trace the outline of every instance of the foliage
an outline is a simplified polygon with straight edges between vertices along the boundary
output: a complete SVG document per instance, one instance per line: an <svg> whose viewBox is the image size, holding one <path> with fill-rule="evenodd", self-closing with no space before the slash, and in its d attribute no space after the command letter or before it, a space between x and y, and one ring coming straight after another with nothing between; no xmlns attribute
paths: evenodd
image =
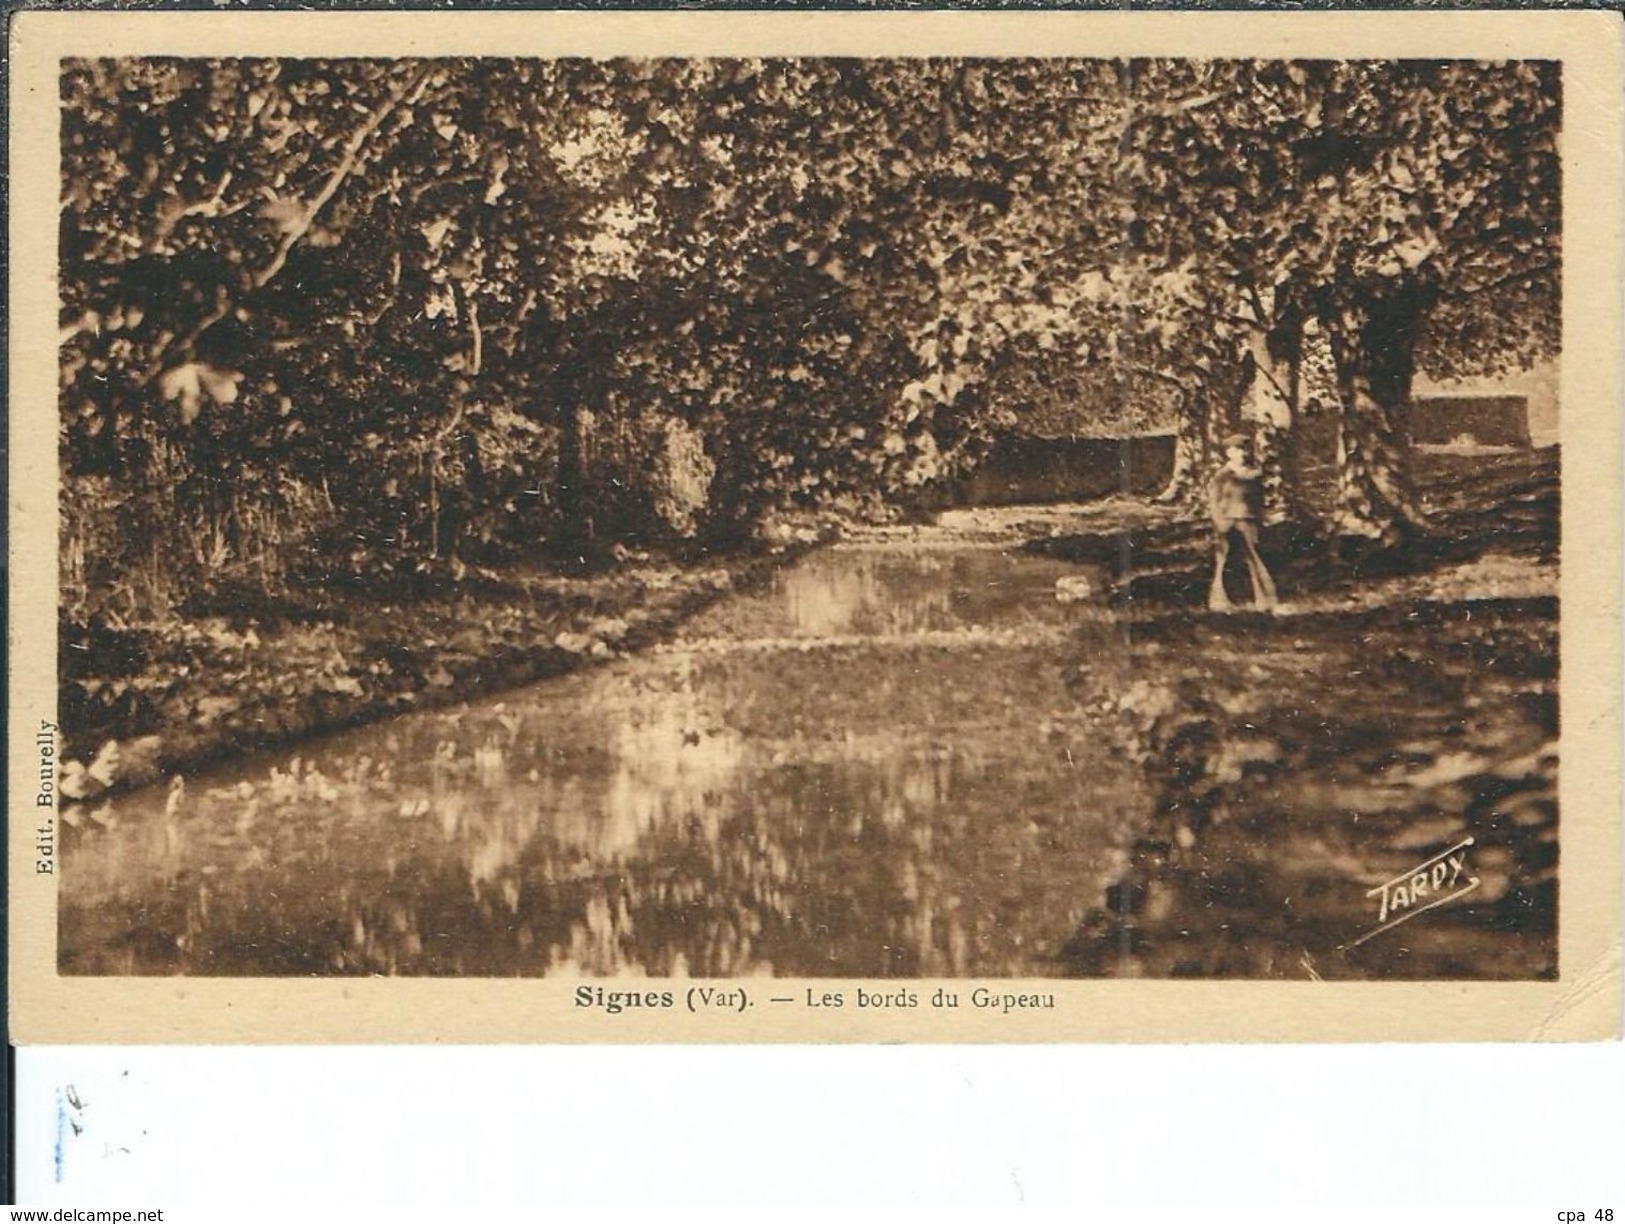
<svg viewBox="0 0 1625 1224"><path fill-rule="evenodd" d="M1436 62L1146 61L1133 65L1133 97L1145 96L1131 127L1128 177L1135 185L1145 247L1197 273L1196 301L1247 372L1251 395L1273 383L1285 401L1306 322L1316 318L1332 340L1344 409L1344 479L1337 526L1357 534L1386 534L1400 519L1414 519L1404 472L1403 412L1417 360L1437 376L1520 367L1554 353L1558 339L1558 74L1555 64Z"/></svg>
<svg viewBox="0 0 1625 1224"><path fill-rule="evenodd" d="M1436 62L815 60L119 60L69 60L62 73L61 394L68 602L75 615L140 617L177 594L423 575L455 580L503 559L549 548L582 559L684 529L728 537L786 505L860 510L975 463L994 436L1068 395L1094 424L1181 420L1183 454L1242 415L1290 439L1304 335L1330 337L1345 428L1344 526L1382 531L1407 512L1401 460L1409 372L1474 373L1551 353L1557 344L1557 74L1553 65Z"/></svg>

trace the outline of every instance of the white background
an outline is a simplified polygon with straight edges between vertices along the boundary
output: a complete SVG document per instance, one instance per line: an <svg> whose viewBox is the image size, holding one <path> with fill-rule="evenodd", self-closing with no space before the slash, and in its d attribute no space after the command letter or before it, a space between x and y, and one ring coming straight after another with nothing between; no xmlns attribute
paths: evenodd
<svg viewBox="0 0 1625 1224"><path fill-rule="evenodd" d="M1179 1218L1557 1220L1557 1211L1609 1208L1625 1223L1625 1048L1605 1046L604 1048L64 1048L19 1050L18 1161L20 1203L166 1210L165 1224L212 1220L623 1218L625 1207L697 1207L755 1219L806 1204L909 1211L1050 1207L1074 1219L1088 1206L1122 1204L1106 1218L1159 1218L1185 1204ZM1287 1203L1345 1208L1333 1214L1247 1214ZM60 1182L54 1150L63 1110L83 1131L64 1125ZM1429 1208L1421 1214L1369 1212L1386 1203Z"/></svg>

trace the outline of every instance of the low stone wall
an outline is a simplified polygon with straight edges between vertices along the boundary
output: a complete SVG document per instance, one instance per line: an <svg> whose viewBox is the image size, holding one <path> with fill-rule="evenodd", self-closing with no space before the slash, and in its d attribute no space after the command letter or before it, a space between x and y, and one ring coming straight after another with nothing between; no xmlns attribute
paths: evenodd
<svg viewBox="0 0 1625 1224"><path fill-rule="evenodd" d="M931 499L936 506L982 506L1086 500L1117 493L1153 494L1165 484L1172 469L1174 438L1170 433L1121 439L1006 437L997 442L991 454L968 476L937 489Z"/></svg>
<svg viewBox="0 0 1625 1224"><path fill-rule="evenodd" d="M1418 396L1413 400L1410 416L1410 430L1413 443L1446 444L1463 435L1482 445L1529 447L1531 443L1527 397L1520 395L1461 395L1457 396Z"/></svg>

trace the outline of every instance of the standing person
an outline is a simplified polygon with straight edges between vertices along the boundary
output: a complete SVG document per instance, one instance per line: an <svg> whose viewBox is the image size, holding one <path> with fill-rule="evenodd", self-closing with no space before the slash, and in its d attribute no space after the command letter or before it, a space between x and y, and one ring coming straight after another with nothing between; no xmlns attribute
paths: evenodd
<svg viewBox="0 0 1625 1224"><path fill-rule="evenodd" d="M1252 588L1253 601L1259 608L1270 609L1276 606L1277 590L1257 547L1262 503L1262 472L1248 460L1249 443L1247 437L1237 434L1224 439L1225 460L1213 475L1209 488L1210 511L1214 528L1214 571L1208 599L1209 608L1216 611L1230 610L1233 606L1224 588L1224 569L1228 559L1232 534L1240 539Z"/></svg>

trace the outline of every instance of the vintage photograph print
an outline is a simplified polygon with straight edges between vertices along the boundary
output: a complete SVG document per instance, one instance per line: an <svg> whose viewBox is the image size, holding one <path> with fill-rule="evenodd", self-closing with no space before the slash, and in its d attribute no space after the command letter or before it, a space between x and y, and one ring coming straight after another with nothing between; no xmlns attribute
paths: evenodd
<svg viewBox="0 0 1625 1224"><path fill-rule="evenodd" d="M268 1037L299 1037L313 1008L367 1009L354 1035L690 1038L1204 1036L1201 995L1153 995L1156 981L1296 988L1257 996L1261 1010L1348 982L1543 986L1505 1021L1427 1031L1373 1021L1359 991L1313 1002L1305 1036L1523 1036L1599 989L1573 1035L1603 1036L1617 1023L1618 687L1617 257L1618 39L1575 63L1592 19L1524 23L1497 55L1409 50L1092 48L1089 19L1050 20L1054 50L931 41L942 18L855 54L789 46L771 18L732 48L714 24L664 18L711 41L654 47L601 18L528 18L537 46L259 45L269 22L195 45L85 37L112 16L20 22L54 46L28 102L51 211L12 243L39 248L12 300L49 290L54 348L14 347L14 379L39 375L50 402L13 390L12 428L55 468L13 474L35 500L13 519L19 595L45 605L13 643L51 690L13 684L13 892L33 916L41 1035L85 1035L64 1001L95 998L112 1035L153 1035L104 1013L179 999L199 1032L236 1036L233 1001L283 999ZM1577 83L1610 100L1601 147L1574 165ZM457 1012L466 992L529 1009L487 1029ZM1149 998L1169 997L1188 1022L1135 1029ZM1576 243L1575 191L1601 201Z"/></svg>

